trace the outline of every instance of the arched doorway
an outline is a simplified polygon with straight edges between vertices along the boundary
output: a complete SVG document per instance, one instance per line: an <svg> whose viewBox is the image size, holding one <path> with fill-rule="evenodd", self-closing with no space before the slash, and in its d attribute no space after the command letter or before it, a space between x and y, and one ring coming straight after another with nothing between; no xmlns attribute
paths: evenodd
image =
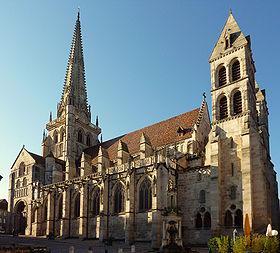
<svg viewBox="0 0 280 253"><path fill-rule="evenodd" d="M16 233L21 234L25 234L25 230L27 226L27 215L26 204L23 202L25 201L19 201L16 205L14 211L15 209L14 216L15 216L14 223L14 228Z"/></svg>

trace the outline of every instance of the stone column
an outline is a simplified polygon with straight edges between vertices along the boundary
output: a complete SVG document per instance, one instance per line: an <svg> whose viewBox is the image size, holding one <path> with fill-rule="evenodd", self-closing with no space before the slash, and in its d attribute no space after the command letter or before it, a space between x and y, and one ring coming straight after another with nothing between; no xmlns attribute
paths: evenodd
<svg viewBox="0 0 280 253"><path fill-rule="evenodd" d="M103 204L101 204L101 207L100 211L102 215L100 217L100 226L99 241L107 240L110 235L109 234L108 228L109 210L108 211L109 205L109 181L108 177L104 179L104 184L103 197L101 192L101 203L103 202Z"/></svg>
<svg viewBox="0 0 280 253"><path fill-rule="evenodd" d="M25 233L27 235L32 235L32 218L31 220L32 216L32 205L30 202L27 206L26 215L27 215L26 219L27 217L27 225Z"/></svg>
<svg viewBox="0 0 280 253"><path fill-rule="evenodd" d="M66 188L63 190L62 197L62 219L61 223L60 234L63 239L70 237L69 230L69 218L70 210L69 206L70 200L70 188Z"/></svg>
<svg viewBox="0 0 280 253"><path fill-rule="evenodd" d="M53 228L54 216L53 212L54 208L53 209L54 204L53 199L53 194L54 193L50 192L48 194L48 202L47 202L48 204L47 211L48 209L47 214L47 220L46 235L48 235L53 232Z"/></svg>
<svg viewBox="0 0 280 253"><path fill-rule="evenodd" d="M87 218L88 198L88 194L87 190L88 186L86 183L86 185L82 185L80 189L80 211L79 228L79 237L80 239L84 239L87 238Z"/></svg>

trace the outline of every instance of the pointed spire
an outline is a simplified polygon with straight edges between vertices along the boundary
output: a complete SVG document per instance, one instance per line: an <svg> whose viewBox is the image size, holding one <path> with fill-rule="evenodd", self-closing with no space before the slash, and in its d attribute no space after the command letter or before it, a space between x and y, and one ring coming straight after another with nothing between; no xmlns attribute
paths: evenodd
<svg viewBox="0 0 280 253"><path fill-rule="evenodd" d="M101 133L101 143L103 143L103 138Z"/></svg>
<svg viewBox="0 0 280 253"><path fill-rule="evenodd" d="M248 42L241 30L232 14L232 13L231 9L227 20L216 44L209 59L209 63L210 62L220 57L230 50L236 50L233 48L237 48L248 44Z"/></svg>
<svg viewBox="0 0 280 253"><path fill-rule="evenodd" d="M52 120L52 112L50 112L50 123Z"/></svg>
<svg viewBox="0 0 280 253"><path fill-rule="evenodd" d="M230 15L232 15L232 9L230 7Z"/></svg>
<svg viewBox="0 0 280 253"><path fill-rule="evenodd" d="M78 8L78 13L76 22L75 27L73 39L69 57L67 70L65 80L61 102L58 111L58 118L64 110L66 105L70 104L84 112L85 112L90 121L90 116L88 104L87 99L87 94L85 76L84 64L82 42L81 30L80 19L80 11Z"/></svg>
<svg viewBox="0 0 280 253"><path fill-rule="evenodd" d="M95 124L98 128L99 121L98 120L98 116L96 116L96 124Z"/></svg>
<svg viewBox="0 0 280 253"><path fill-rule="evenodd" d="M44 128L43 134L43 138L42 143L45 141L46 133L45 135L45 130Z"/></svg>

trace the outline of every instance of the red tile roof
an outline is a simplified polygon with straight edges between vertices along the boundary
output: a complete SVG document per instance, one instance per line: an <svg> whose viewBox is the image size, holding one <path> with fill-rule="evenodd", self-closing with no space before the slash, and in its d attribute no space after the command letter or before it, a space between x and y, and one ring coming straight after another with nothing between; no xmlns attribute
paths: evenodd
<svg viewBox="0 0 280 253"><path fill-rule="evenodd" d="M138 152L140 147L140 138L142 133L145 133L150 139L152 147L158 147L179 141L191 137L193 124L195 123L198 118L200 108L196 109L174 117L160 122L129 133L115 138L89 148L85 149L84 152L91 155L93 164L97 163L97 158L98 152L100 145L108 151L109 157L111 160L117 157L118 141L121 140L127 144L129 152L132 154ZM185 131L185 135L179 136L177 131L179 127L183 128Z"/></svg>

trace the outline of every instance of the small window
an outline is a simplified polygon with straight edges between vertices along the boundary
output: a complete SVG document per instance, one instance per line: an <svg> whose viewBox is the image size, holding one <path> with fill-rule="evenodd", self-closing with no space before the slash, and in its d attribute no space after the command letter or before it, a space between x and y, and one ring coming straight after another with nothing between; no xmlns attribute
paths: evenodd
<svg viewBox="0 0 280 253"><path fill-rule="evenodd" d="M220 110L220 119L223 119L228 117L228 112L227 103L227 99L224 95L220 100L219 108Z"/></svg>
<svg viewBox="0 0 280 253"><path fill-rule="evenodd" d="M195 221L195 227L197 228L201 228L202 226L202 218L200 213L197 213Z"/></svg>
<svg viewBox="0 0 280 253"><path fill-rule="evenodd" d="M91 146L91 139L90 134L88 134L86 140L86 144L87 146Z"/></svg>
<svg viewBox="0 0 280 253"><path fill-rule="evenodd" d="M55 143L59 142L58 141L58 135L56 131L55 131L53 136L54 142Z"/></svg>
<svg viewBox="0 0 280 253"><path fill-rule="evenodd" d="M233 178L235 173L234 168L234 164L232 162L231 167L231 175Z"/></svg>
<svg viewBox="0 0 280 253"><path fill-rule="evenodd" d="M26 187L27 185L27 179L25 177L23 180L23 187Z"/></svg>
<svg viewBox="0 0 280 253"><path fill-rule="evenodd" d="M118 183L118 184L115 191L114 196L114 211L115 213L119 213L124 211L124 192L123 187L121 183Z"/></svg>
<svg viewBox="0 0 280 253"><path fill-rule="evenodd" d="M232 137L231 140L231 148L234 148L234 142Z"/></svg>
<svg viewBox="0 0 280 253"><path fill-rule="evenodd" d="M232 227L233 225L233 221L232 214L228 209L225 214L225 226L228 227Z"/></svg>
<svg viewBox="0 0 280 253"><path fill-rule="evenodd" d="M80 216L80 194L78 193L75 199L74 206L74 218L76 218Z"/></svg>
<svg viewBox="0 0 280 253"><path fill-rule="evenodd" d="M218 81L219 87L220 87L226 84L227 79L226 76L226 69L223 65L223 68L222 66L218 73Z"/></svg>
<svg viewBox="0 0 280 253"><path fill-rule="evenodd" d="M233 186L231 188L231 199L234 200L236 199L236 188L237 187Z"/></svg>
<svg viewBox="0 0 280 253"><path fill-rule="evenodd" d="M92 207L92 215L94 216L99 215L100 211L100 189L97 187L94 192L93 196Z"/></svg>
<svg viewBox="0 0 280 253"><path fill-rule="evenodd" d="M83 135L82 130L79 130L78 133L78 142L83 143Z"/></svg>
<svg viewBox="0 0 280 253"><path fill-rule="evenodd" d="M235 227L243 227L243 218L242 211L239 209L238 209L235 214L235 218L234 223Z"/></svg>
<svg viewBox="0 0 280 253"><path fill-rule="evenodd" d="M60 140L62 143L65 133L64 128L61 128L60 135Z"/></svg>
<svg viewBox="0 0 280 253"><path fill-rule="evenodd" d="M20 180L17 180L16 184L16 188L20 188Z"/></svg>
<svg viewBox="0 0 280 253"><path fill-rule="evenodd" d="M239 61L235 61L232 65L232 81L236 81L236 80L240 79L240 65Z"/></svg>
<svg viewBox="0 0 280 253"><path fill-rule="evenodd" d="M233 114L236 115L242 113L242 98L241 93L242 92L238 91L234 94L233 99Z"/></svg>
<svg viewBox="0 0 280 253"><path fill-rule="evenodd" d="M201 190L200 193L199 200L200 198L200 203L205 203L206 201L206 195L204 190Z"/></svg>
<svg viewBox="0 0 280 253"><path fill-rule="evenodd" d="M228 37L225 41L225 49L228 49L230 46L230 40Z"/></svg>
<svg viewBox="0 0 280 253"><path fill-rule="evenodd" d="M211 226L211 216L209 212L206 212L204 215L204 227L206 228L210 228Z"/></svg>

